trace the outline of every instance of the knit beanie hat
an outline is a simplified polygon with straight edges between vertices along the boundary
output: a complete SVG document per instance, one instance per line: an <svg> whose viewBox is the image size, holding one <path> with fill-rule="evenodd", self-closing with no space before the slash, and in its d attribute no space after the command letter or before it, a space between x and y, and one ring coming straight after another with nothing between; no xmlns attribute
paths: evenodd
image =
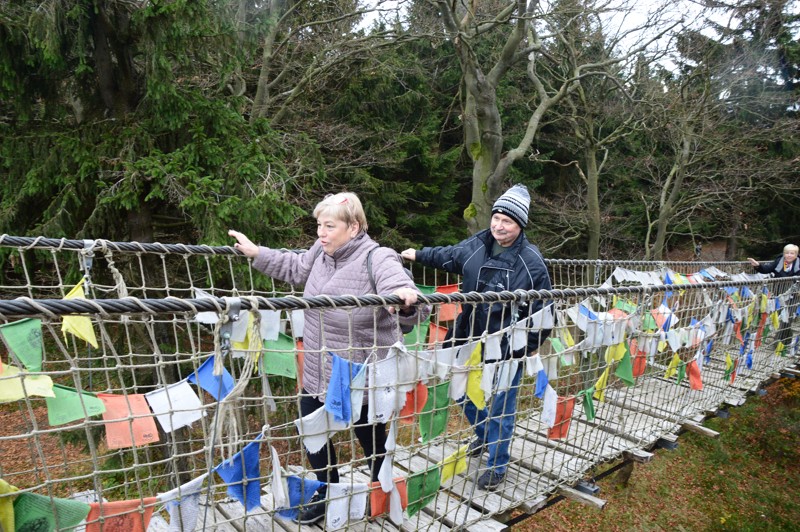
<svg viewBox="0 0 800 532"><path fill-rule="evenodd" d="M499 213L511 217L523 230L526 226L528 221L528 214L530 203L530 196L527 188L524 185L518 184L509 189L495 201L492 210L492 214Z"/></svg>

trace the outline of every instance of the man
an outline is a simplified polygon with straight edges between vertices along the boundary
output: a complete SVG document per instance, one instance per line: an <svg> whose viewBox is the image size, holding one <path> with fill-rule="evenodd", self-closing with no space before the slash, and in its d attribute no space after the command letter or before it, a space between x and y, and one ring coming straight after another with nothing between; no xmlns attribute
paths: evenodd
<svg viewBox="0 0 800 532"><path fill-rule="evenodd" d="M551 283L542 255L536 246L530 244L523 233L523 228L527 225L530 197L527 188L522 185L515 185L503 194L493 205L490 227L453 246L405 250L401 254L403 258L463 276L461 292L491 292L551 289ZM517 395L522 373L521 364L508 391L496 393L487 408L480 410L467 398L460 399L465 415L474 427L476 439L471 442L469 451L472 456L479 456L488 449L489 457L485 473L478 480L478 488L486 490L494 489L503 482L510 457L509 448L514 429ZM448 331L447 338L457 345L479 338L484 332L493 333L511 325L514 320L521 321L542 308L542 300L528 303L463 305L453 328ZM540 344L551 332L547 330L529 332L527 347L511 353L505 336L501 345L503 358L518 358L538 350Z"/></svg>

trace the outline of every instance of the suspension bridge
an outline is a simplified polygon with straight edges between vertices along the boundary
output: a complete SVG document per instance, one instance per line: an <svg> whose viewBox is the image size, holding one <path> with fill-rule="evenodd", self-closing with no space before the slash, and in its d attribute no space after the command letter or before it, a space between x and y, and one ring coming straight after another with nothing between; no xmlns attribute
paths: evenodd
<svg viewBox="0 0 800 532"><path fill-rule="evenodd" d="M155 530L287 531L349 528L359 530L505 530L513 520L537 512L558 497L570 497L601 508L605 503L585 480L600 465L621 460L650 461L654 446L671 446L684 429L714 436L701 422L721 408L739 405L771 379L794 371L799 341L791 326L796 311L794 282L751 273L745 262L660 262L547 260L554 290L533 292L460 293L457 278L439 271L413 267L415 279L433 313L396 344L387 347L396 377L383 407L389 434L380 480L374 483L350 423L326 421L312 429L300 422L299 402L304 314L373 309L401 303L395 296L301 297L301 291L252 271L246 258L228 247L1 236L0 335L0 525L21 530ZM504 377L523 367L507 476L496 491L478 490L477 479L486 469L485 458L463 452L474 434L457 403L465 393L491 404ZM490 305L505 309L532 299L548 303L540 314L497 333L477 329L458 349L443 345L444 332L464 306ZM339 462L340 482L329 485L327 519L316 525L299 525L290 518L319 488L303 450L316 445L330 436ZM513 361L494 358L500 339L531 332L546 336L537 354ZM379 386L371 380L351 383L351 393L374 394ZM374 359L366 364L365 373L377 376Z"/></svg>

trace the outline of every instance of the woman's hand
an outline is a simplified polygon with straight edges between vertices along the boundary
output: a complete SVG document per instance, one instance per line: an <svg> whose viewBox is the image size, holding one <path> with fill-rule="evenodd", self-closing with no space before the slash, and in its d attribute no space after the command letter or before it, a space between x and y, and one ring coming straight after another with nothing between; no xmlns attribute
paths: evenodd
<svg viewBox="0 0 800 532"><path fill-rule="evenodd" d="M228 235L235 238L237 242L234 246L235 249L241 252L246 256L250 258L254 258L258 255L259 249L246 235L234 230L229 230Z"/></svg>
<svg viewBox="0 0 800 532"><path fill-rule="evenodd" d="M411 288L399 288L392 293L397 296L402 300L404 304L400 308L401 311L406 311L410 309L410 307L417 303L418 299L418 292ZM395 307L389 307L388 310L391 314L395 312Z"/></svg>
<svg viewBox="0 0 800 532"><path fill-rule="evenodd" d="M401 257L405 260L408 260L414 262L416 261L416 250L412 248L410 248L405 250L400 253Z"/></svg>

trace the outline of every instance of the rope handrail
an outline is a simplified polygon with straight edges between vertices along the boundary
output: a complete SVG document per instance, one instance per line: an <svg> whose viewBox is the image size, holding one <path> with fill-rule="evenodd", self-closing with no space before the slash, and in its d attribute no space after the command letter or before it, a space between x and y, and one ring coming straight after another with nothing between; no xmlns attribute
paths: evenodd
<svg viewBox="0 0 800 532"><path fill-rule="evenodd" d="M107 250L124 253L139 253L217 255L225 255L244 256L241 252L230 246L214 246L194 244L171 244L161 243L119 242L102 239L92 239L84 240L60 238L38 237L26 237L3 234L0 238L0 247L9 247L29 249L77 250L102 251ZM747 261L730 261L710 260L688 261L653 260L606 260L545 258L545 263L550 264L583 266L588 265L639 265L664 266L670 265L685 266L695 266L705 264L711 264L731 266L747 264Z"/></svg>
<svg viewBox="0 0 800 532"><path fill-rule="evenodd" d="M15 317L42 314L52 316L71 314L99 314L104 315L132 313L146 313L151 314L208 311L223 312L226 307L226 298L210 297L195 299L166 298L162 299L143 299L130 296L118 299L37 299L22 297L11 300L0 300L0 317ZM737 281L720 281L691 285L596 287L531 291L478 292L419 295L420 304L466 303L504 303L523 300L548 300L580 297L662 293L678 290L702 290L732 287L740 287L744 284L759 284L768 285L785 283L785 279L765 279L748 283ZM400 305L404 302L397 296L369 296L324 296L303 298L294 296L273 298L258 296L242 298L240 307L244 310L294 310L347 307Z"/></svg>

